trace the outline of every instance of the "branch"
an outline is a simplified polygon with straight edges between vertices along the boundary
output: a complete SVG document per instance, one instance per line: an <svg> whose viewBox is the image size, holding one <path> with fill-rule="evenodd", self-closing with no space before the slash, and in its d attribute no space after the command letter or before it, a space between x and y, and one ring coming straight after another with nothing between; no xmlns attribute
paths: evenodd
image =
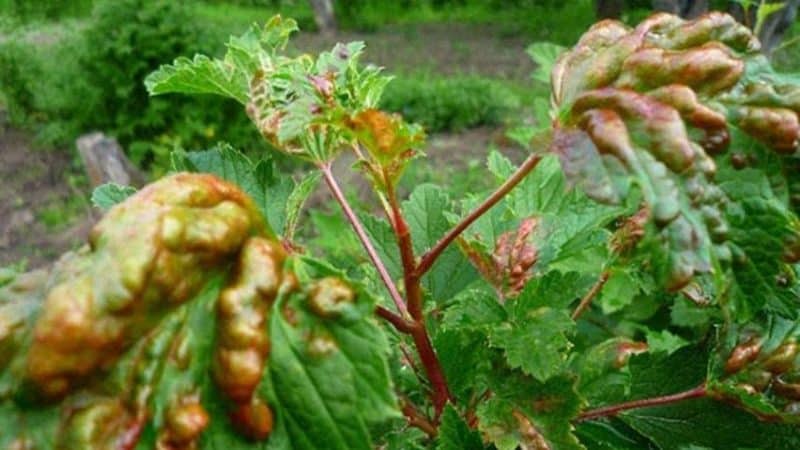
<svg viewBox="0 0 800 450"><path fill-rule="evenodd" d="M318 166L322 173L325 181L335 198L340 205L345 215L365 249L371 261L377 270L391 297L401 315L404 316L408 314L405 303L390 276L384 264L378 255L374 247L366 233L362 224L350 206L336 180L332 172L330 163L320 163Z"/></svg>
<svg viewBox="0 0 800 450"><path fill-rule="evenodd" d="M418 428L427 434L431 438L435 438L438 433L436 426L426 417L406 398L402 396L401 401L402 405L401 408L403 413L406 417L409 425Z"/></svg>
<svg viewBox="0 0 800 450"><path fill-rule="evenodd" d="M649 407L664 405L690 399L706 397L707 393L705 383L690 390L665 396L649 398L631 401L586 411L579 415L574 421L579 422L605 417L615 416L619 413L626 410Z"/></svg>
<svg viewBox="0 0 800 450"><path fill-rule="evenodd" d="M423 322L417 322L411 334L421 362L432 387L431 399L435 410L437 420L442 413L447 402L452 400L443 370L433 347L426 329Z"/></svg>
<svg viewBox="0 0 800 450"><path fill-rule="evenodd" d="M435 423L443 411L445 404L452 399L442 368L431 342L424 322L423 305L423 297L420 282L420 277L415 273L416 265L412 241L409 228L398 203L394 187L390 184L387 189L388 199L392 214L391 220L398 242L404 273L404 283L409 312L414 321L414 326L410 333L432 388L431 398L435 411Z"/></svg>
<svg viewBox="0 0 800 450"><path fill-rule="evenodd" d="M390 219L396 235L404 273L404 285L407 301L407 306L410 314L413 319L418 322L423 321L423 298L420 283L420 277L416 276L416 264L412 240L409 228L400 208L394 188L390 183L387 187L388 202L391 214Z"/></svg>
<svg viewBox="0 0 800 450"><path fill-rule="evenodd" d="M378 316L384 319L393 325L395 329L402 333L406 334L410 334L414 326L414 325L399 315L381 306L377 306L375 311Z"/></svg>
<svg viewBox="0 0 800 450"><path fill-rule="evenodd" d="M610 271L606 270L601 273L600 277L581 300L571 316L572 320L576 320L590 305L593 300L607 282L610 275Z"/></svg>
<svg viewBox="0 0 800 450"><path fill-rule="evenodd" d="M481 204L471 212L456 225L444 236L423 256L415 272L415 276L419 278L430 269L433 264L440 254L468 227L497 203L524 179L537 165L542 157L540 154L531 154L504 183Z"/></svg>

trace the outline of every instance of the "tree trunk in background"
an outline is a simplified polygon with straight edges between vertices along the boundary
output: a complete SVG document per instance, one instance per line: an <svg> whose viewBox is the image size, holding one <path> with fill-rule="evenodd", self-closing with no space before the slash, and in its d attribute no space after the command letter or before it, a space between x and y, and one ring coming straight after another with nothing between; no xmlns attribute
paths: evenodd
<svg viewBox="0 0 800 450"><path fill-rule="evenodd" d="M782 0L784 7L768 17L765 21L759 34L759 38L762 44L762 51L766 54L770 54L782 41L786 31L790 28L796 18L798 10L800 6L800 0ZM756 7L752 7L749 13L749 17L745 18L744 10L737 4L733 4L730 9L730 13L740 21L747 24L752 27L756 21Z"/></svg>
<svg viewBox="0 0 800 450"><path fill-rule="evenodd" d="M315 21L320 32L327 34L333 33L337 28L336 21L334 13L333 0L310 0L311 5L314 12Z"/></svg>
<svg viewBox="0 0 800 450"><path fill-rule="evenodd" d="M623 0L595 0L595 8L597 19L616 19L620 18L624 4Z"/></svg>
<svg viewBox="0 0 800 450"><path fill-rule="evenodd" d="M695 18L707 12L709 7L708 0L652 0L653 10L662 11L678 15L684 18Z"/></svg>

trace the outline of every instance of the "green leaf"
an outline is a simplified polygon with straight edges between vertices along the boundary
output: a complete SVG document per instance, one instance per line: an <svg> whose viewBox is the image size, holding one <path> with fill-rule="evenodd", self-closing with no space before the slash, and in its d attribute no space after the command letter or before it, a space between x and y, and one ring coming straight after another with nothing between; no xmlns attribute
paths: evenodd
<svg viewBox="0 0 800 450"><path fill-rule="evenodd" d="M301 211L306 201L316 188L320 179L320 173L313 172L305 176L300 182L296 184L286 200L286 214L283 234L290 242L294 239L300 217Z"/></svg>
<svg viewBox="0 0 800 450"><path fill-rule="evenodd" d="M578 375L578 392L594 407L619 402L626 398L630 390L631 382L631 376L627 364L626 352L634 346L633 342L626 338L615 337L603 341L575 355L572 365Z"/></svg>
<svg viewBox="0 0 800 450"><path fill-rule="evenodd" d="M197 55L192 59L181 57L177 58L172 65L164 65L145 79L145 85L150 95L157 95L169 93L200 94L214 94L234 99L242 104L246 104L249 97L249 91L248 82L250 74L227 64L223 61L211 59L204 55Z"/></svg>
<svg viewBox="0 0 800 450"><path fill-rule="evenodd" d="M362 247L355 234L349 231L351 226L346 220L340 209L334 209L329 212L322 209L310 209L309 216L314 238L307 240L307 245L317 254L323 255L332 263L341 268L351 272L363 264L369 263Z"/></svg>
<svg viewBox="0 0 800 450"><path fill-rule="evenodd" d="M446 194L439 188L433 185L425 184L416 187L403 207L415 245L415 251L419 256L432 247L450 228L450 224L445 213L450 209L450 201ZM477 274L472 266L455 245L451 246L441 254L432 268L422 279L424 287L435 301L439 302L448 300L465 288L477 278Z"/></svg>
<svg viewBox="0 0 800 450"><path fill-rule="evenodd" d="M91 198L92 204L105 212L115 205L123 201L127 198L135 193L136 189L130 186L125 186L114 183L106 183L95 188L92 193Z"/></svg>
<svg viewBox="0 0 800 450"><path fill-rule="evenodd" d="M587 421L579 423L576 428L576 434L584 445L588 448L594 450L657 450L657 447L650 441L630 428L618 419L612 419L608 421Z"/></svg>
<svg viewBox="0 0 800 450"><path fill-rule="evenodd" d="M549 42L537 42L527 47L526 52L533 60L536 65L531 77L535 80L550 85L550 74L554 65L560 54L564 52L565 47Z"/></svg>
<svg viewBox="0 0 800 450"><path fill-rule="evenodd" d="M222 143L211 149L204 151L173 153L173 166L175 170L181 170L214 174L221 178L234 183L252 198L267 222L277 234L282 235L284 231L287 214L288 199L294 187L294 183L291 177L278 175L271 160L262 160L254 163L243 154L227 144Z"/></svg>
<svg viewBox="0 0 800 450"><path fill-rule="evenodd" d="M604 228L625 211L623 207L603 205L591 200L579 190L569 190L557 158L553 155L547 155L537 166L508 196L506 202L510 211L518 218L536 217L540 220L534 241L539 253L537 267L541 270L548 268L561 270L565 272L574 271L599 273L607 257L606 243L610 235ZM500 179L506 179L513 171L513 165L500 154L490 155L490 170Z"/></svg>
<svg viewBox="0 0 800 450"><path fill-rule="evenodd" d="M558 374L566 367L568 351L572 345L567 337L575 331L575 325L567 311L554 309L547 306L523 311L516 311L509 321L493 327L490 333L490 342L492 346L503 349L510 367L517 368L543 382Z"/></svg>
<svg viewBox="0 0 800 450"><path fill-rule="evenodd" d="M495 374L490 385L494 395L487 401L479 405L477 411L479 430L500 450L515 450L521 445L525 448L545 448L541 444L547 445L553 450L583 450L584 448L573 433L572 419L577 416L581 403L573 388L574 380L563 377L554 378L546 383L540 383L517 372L501 372Z"/></svg>
<svg viewBox="0 0 800 450"><path fill-rule="evenodd" d="M459 402L468 402L476 395L481 395L486 388L484 380L486 373L490 372L495 351L490 349L484 332L467 328L462 329L445 329L437 331L432 339L449 387L452 393Z"/></svg>
<svg viewBox="0 0 800 450"><path fill-rule="evenodd" d="M670 317L673 325L681 327L699 327L707 325L719 311L708 306L704 307L699 306L688 299L681 298L677 298L673 304Z"/></svg>
<svg viewBox="0 0 800 450"><path fill-rule="evenodd" d="M702 446L717 449L742 449L747 448L770 449L796 448L800 443L800 431L796 426L766 423L745 412L720 402L709 399L683 400L666 406L636 409L623 413L621 417L624 422L643 435L650 439L663 450L677 450L690 445ZM705 379L707 355L703 348L691 347L680 350L667 358L644 354L631 359L631 372L633 377L632 398L638 399L673 394L698 386Z"/></svg>
<svg viewBox="0 0 800 450"><path fill-rule="evenodd" d="M223 60L213 59L203 55L197 55L192 59L179 56L172 65L163 65L145 79L145 86L151 95L170 93L201 94L215 94L234 99L242 104L246 104L250 97L250 82L263 58L269 58L274 51L285 46L290 34L298 29L295 20L284 20L275 15L262 30L254 25L242 36L232 38L227 45L228 50Z"/></svg>
<svg viewBox="0 0 800 450"><path fill-rule="evenodd" d="M512 305L517 309L530 309L544 306L558 309L567 308L584 295L596 281L591 276L583 275L577 272L570 272L564 273L553 270L543 276L532 280L528 283Z"/></svg>
<svg viewBox="0 0 800 450"><path fill-rule="evenodd" d="M395 279L402 277L402 264L397 244L397 239L391 226L385 221L377 217L367 214L360 214L360 218L371 241L374 245L378 254L385 265L390 275Z"/></svg>
<svg viewBox="0 0 800 450"><path fill-rule="evenodd" d="M763 308L790 317L796 317L798 302L796 269L782 262L788 242L800 238L800 223L788 205L788 201L780 191L781 187L767 174L783 172L777 159L759 143L734 127L732 131L733 145L740 151L757 159L758 165L752 168L736 169L728 157L721 163L717 178L720 186L731 200L726 211L726 218L730 227L730 240L735 256L731 270L735 282L731 292L732 301L730 306L735 318L740 321L747 321ZM786 279L788 283L782 283L781 279Z"/></svg>
<svg viewBox="0 0 800 450"><path fill-rule="evenodd" d="M639 292L639 282L628 272L624 270L612 270L610 275L601 292L599 300L604 314L610 314L620 310L631 304L633 300Z"/></svg>
<svg viewBox="0 0 800 450"><path fill-rule="evenodd" d="M496 294L488 290L469 289L459 293L445 309L442 321L442 327L446 329L475 329L484 330L505 320L507 316L503 306L499 304Z"/></svg>
<svg viewBox="0 0 800 450"><path fill-rule="evenodd" d="M387 450L424 450L427 448L424 444L428 437L424 432L417 428L413 427L407 427L405 428L387 433L384 437L384 444L380 448Z"/></svg>
<svg viewBox="0 0 800 450"><path fill-rule="evenodd" d="M690 445L719 449L787 449L800 448L800 431L796 426L761 422L752 415L719 402L707 399L683 401L669 406L636 410L624 414L624 421L633 428L656 443L663 450L678 450Z"/></svg>
<svg viewBox="0 0 800 450"><path fill-rule="evenodd" d="M445 409L442 415L437 445L435 450L483 450L484 448L480 435L477 431L471 430L458 413L450 404Z"/></svg>
<svg viewBox="0 0 800 450"><path fill-rule="evenodd" d="M274 305L270 323L271 351L268 369L258 390L275 412L275 428L267 441L259 448L280 450L333 449L373 449L370 428L400 417L389 375L387 359L389 352L387 338L371 318L372 302L365 291L355 285L359 292L355 314L343 314L339 319L323 318L309 312L304 294L280 298ZM307 277L316 278L341 274L322 262L306 258L294 262L301 282ZM246 449L253 443L244 441L240 447L229 447L232 437L223 435L210 440L207 449L225 448ZM320 339L329 344L321 346L314 344ZM286 314L291 314L291 322L286 319Z"/></svg>
<svg viewBox="0 0 800 450"><path fill-rule="evenodd" d="M648 351L655 354L660 353L665 353L669 355L681 348L683 348L691 343L681 337L674 334L667 330L662 330L658 332L651 330L647 330L646 336L648 347Z"/></svg>

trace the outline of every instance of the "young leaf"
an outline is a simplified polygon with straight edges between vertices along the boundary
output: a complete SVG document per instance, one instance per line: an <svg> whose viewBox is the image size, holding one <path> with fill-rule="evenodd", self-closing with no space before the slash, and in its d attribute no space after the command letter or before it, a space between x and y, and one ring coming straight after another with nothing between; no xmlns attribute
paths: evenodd
<svg viewBox="0 0 800 450"><path fill-rule="evenodd" d="M526 52L533 60L537 65L532 75L533 79L542 83L550 85L550 75L557 59L566 49L559 45L548 42L538 42L527 47Z"/></svg>
<svg viewBox="0 0 800 450"><path fill-rule="evenodd" d="M171 65L162 66L146 78L145 85L151 95L170 93L201 94L215 94L234 99L245 106L250 98L250 83L262 58L272 56L275 50L283 48L288 40L288 36L298 28L296 22L291 19L284 20L277 16L271 19L263 29L253 26L242 36L232 38L227 45L228 50L223 60L213 59L203 55L197 55L191 60L182 56Z"/></svg>

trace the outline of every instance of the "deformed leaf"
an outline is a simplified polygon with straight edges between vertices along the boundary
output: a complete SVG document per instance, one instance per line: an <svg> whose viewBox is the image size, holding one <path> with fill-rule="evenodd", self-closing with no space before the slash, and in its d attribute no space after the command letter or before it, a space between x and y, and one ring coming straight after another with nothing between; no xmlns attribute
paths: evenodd
<svg viewBox="0 0 800 450"><path fill-rule="evenodd" d="M243 154L227 144L222 143L211 149L204 151L173 153L173 167L177 170L214 174L237 185L254 200L261 213L276 233L283 235L289 206L288 199L294 186L294 181L289 176L281 176L275 172L274 163L270 160L262 160L254 163Z"/></svg>

